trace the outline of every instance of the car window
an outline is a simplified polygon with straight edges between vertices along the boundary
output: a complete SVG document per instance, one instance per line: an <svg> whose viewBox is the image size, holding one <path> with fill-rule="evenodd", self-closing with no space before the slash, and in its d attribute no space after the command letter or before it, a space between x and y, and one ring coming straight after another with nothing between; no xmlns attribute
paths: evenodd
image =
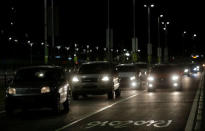
<svg viewBox="0 0 205 131"><path fill-rule="evenodd" d="M35 69L24 69L17 72L14 80L17 82L35 81L50 81L62 79L64 78L64 76L61 70L57 69L43 69L37 68Z"/></svg>
<svg viewBox="0 0 205 131"><path fill-rule="evenodd" d="M98 64L85 64L80 67L79 72L80 74L84 73L88 74L97 73L101 73L112 72L112 68L110 64L104 64L100 63Z"/></svg>

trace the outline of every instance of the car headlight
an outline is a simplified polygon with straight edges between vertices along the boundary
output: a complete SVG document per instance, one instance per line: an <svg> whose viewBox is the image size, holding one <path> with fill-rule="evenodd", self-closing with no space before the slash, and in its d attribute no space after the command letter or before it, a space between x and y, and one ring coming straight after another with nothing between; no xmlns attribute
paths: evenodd
<svg viewBox="0 0 205 131"><path fill-rule="evenodd" d="M137 77L134 76L130 77L130 79L131 81L137 79L135 78Z"/></svg>
<svg viewBox="0 0 205 131"><path fill-rule="evenodd" d="M175 81L179 79L179 76L177 75L173 75L172 78L173 81Z"/></svg>
<svg viewBox="0 0 205 131"><path fill-rule="evenodd" d="M106 76L103 76L101 80L105 82L109 81L110 80L109 76L105 75Z"/></svg>
<svg viewBox="0 0 205 131"><path fill-rule="evenodd" d="M154 81L154 77L152 76L150 76L146 79L149 81Z"/></svg>
<svg viewBox="0 0 205 131"><path fill-rule="evenodd" d="M75 75L72 79L72 82L76 83L79 82L79 78L76 76Z"/></svg>
<svg viewBox="0 0 205 131"><path fill-rule="evenodd" d="M16 93L16 89L14 88L9 87L7 90L7 93L11 95L17 94Z"/></svg>
<svg viewBox="0 0 205 131"><path fill-rule="evenodd" d="M185 68L184 73L188 73L188 69L186 69Z"/></svg>
<svg viewBox="0 0 205 131"><path fill-rule="evenodd" d="M51 92L50 91L50 87L46 86L45 86L41 88L41 92L42 94L47 93Z"/></svg>

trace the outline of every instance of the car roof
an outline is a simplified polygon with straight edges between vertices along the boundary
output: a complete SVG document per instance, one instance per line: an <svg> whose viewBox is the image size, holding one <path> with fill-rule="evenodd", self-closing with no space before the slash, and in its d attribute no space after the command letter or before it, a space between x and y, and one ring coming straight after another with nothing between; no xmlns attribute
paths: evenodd
<svg viewBox="0 0 205 131"><path fill-rule="evenodd" d="M117 67L126 66L134 66L136 65L132 63L128 63L126 64L118 64Z"/></svg>
<svg viewBox="0 0 205 131"><path fill-rule="evenodd" d="M98 64L111 63L107 61L91 61L93 62L88 62L82 63L82 65L89 64Z"/></svg>

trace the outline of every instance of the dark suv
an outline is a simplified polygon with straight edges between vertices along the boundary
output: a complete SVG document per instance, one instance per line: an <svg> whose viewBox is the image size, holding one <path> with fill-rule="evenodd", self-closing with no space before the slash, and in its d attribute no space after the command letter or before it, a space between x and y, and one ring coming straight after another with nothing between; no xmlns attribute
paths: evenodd
<svg viewBox="0 0 205 131"><path fill-rule="evenodd" d="M6 98L5 107L6 111L8 114L12 114L13 110L17 108L28 108L45 107L49 107L53 108L56 113L59 113L61 109L61 105L65 106L64 107L64 109L67 113L69 111L70 97L71 92L70 87L63 68L56 66L34 66L30 67L25 67L20 69L16 71L14 78L10 83L6 91Z"/></svg>
<svg viewBox="0 0 205 131"><path fill-rule="evenodd" d="M100 61L96 62L91 62L83 63L76 74L72 77L72 95L74 99L78 99L79 95L83 95L92 94L97 95L106 94L108 95L108 99L112 99L116 96L114 95L118 96L116 97L120 96L120 92L118 75L117 74L114 70L114 65L108 62L103 61Z"/></svg>

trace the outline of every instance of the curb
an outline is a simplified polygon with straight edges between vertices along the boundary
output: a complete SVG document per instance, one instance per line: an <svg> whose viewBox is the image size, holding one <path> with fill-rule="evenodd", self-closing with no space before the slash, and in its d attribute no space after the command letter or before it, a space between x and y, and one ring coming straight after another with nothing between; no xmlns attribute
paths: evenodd
<svg viewBox="0 0 205 131"><path fill-rule="evenodd" d="M189 115L189 117L186 124L185 131L201 131L202 127L202 122L203 118L202 120L203 107L204 103L203 105L204 93L203 95L204 91L204 81L205 73L204 71L201 75L201 77L200 81L199 86L196 93L192 106L191 111Z"/></svg>

